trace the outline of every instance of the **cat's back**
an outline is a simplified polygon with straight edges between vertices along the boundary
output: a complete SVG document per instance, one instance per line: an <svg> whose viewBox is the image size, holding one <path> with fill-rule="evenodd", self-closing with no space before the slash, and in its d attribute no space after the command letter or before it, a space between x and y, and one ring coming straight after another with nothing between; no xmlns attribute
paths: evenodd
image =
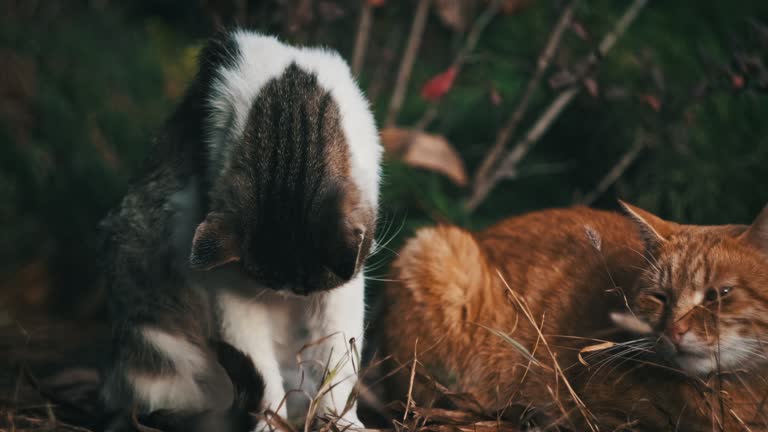
<svg viewBox="0 0 768 432"><path fill-rule="evenodd" d="M538 268L543 272L561 273L567 270L571 271L586 270L604 260L613 267L622 267L621 260L634 261L640 257L636 251L642 251L642 244L636 228L627 217L616 212L580 207L541 210L509 218L490 227L474 235L479 246L483 251L490 265L511 273L518 272L529 272Z"/></svg>
<svg viewBox="0 0 768 432"><path fill-rule="evenodd" d="M642 243L635 227L628 218L618 213L581 207L542 210L508 218L479 232L474 233L455 226L442 226L422 228L406 243L392 267L397 277L395 285L411 286L419 291L418 298L433 290L444 294L435 301L446 301L453 297L463 297L487 290L498 278L497 270L502 276L514 279L529 278L528 284L544 282L529 279L549 274L560 277L590 270L597 265L607 265L619 271L641 259ZM451 286L462 292L459 296ZM537 283L541 287L547 283Z"/></svg>
<svg viewBox="0 0 768 432"><path fill-rule="evenodd" d="M538 335L518 311L510 291L520 294L535 317L546 316L543 331L554 335L576 331L573 323L579 323L579 332L588 332L606 325L606 320L577 316L583 311L594 310L583 303L605 300L606 304L590 306L603 307L618 297L603 294L616 283L629 287L642 260L642 244L636 229L626 217L617 213L580 207L537 211L509 218L476 233L453 226L439 226L420 229L403 247L394 263L390 282L385 291L386 306L385 351L399 363L412 359L415 351L427 370L462 371L462 377L452 390L469 391L474 388L496 388L503 393L520 383L515 380L514 365L523 361L518 352L490 332L488 328L514 334L515 339L532 349ZM414 391L423 401L433 396L427 389L417 386ZM393 388L408 389L408 376L399 376ZM505 377L498 377L493 370L507 370ZM438 377L440 382L456 381L449 376ZM496 396L487 394L488 402L492 406ZM485 368L489 361L499 368Z"/></svg>

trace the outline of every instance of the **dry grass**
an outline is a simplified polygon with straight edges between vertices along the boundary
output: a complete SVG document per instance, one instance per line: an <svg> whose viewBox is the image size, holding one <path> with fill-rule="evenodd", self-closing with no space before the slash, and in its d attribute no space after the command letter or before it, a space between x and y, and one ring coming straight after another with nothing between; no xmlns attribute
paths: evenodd
<svg viewBox="0 0 768 432"><path fill-rule="evenodd" d="M27 327L16 325L0 329L0 432L62 431L67 432L95 432L100 430L102 417L97 401L99 382L98 365L105 361L109 344L109 333L106 323L38 322ZM404 411L381 405L373 390L361 384L357 392L348 399L345 410L351 409L356 401L390 426L366 431L518 431L514 424L485 416L473 410L450 410L420 407L411 404L405 416L392 417L391 413ZM266 421L275 431L286 432L316 431L333 432L358 430L345 425L340 418L343 412L321 415L317 412L319 398L333 389L341 378L338 372L346 362L353 362L357 371L360 360L357 347L353 343L344 357L334 365L324 363L325 376L317 396L310 398L308 419L298 422L282 418L274 412L266 412L255 416ZM363 377L380 365L378 361L358 372ZM301 357L309 344L296 356L302 365L315 364ZM155 432L155 429L140 425L137 420L136 429L142 432ZM450 394L446 388L435 382L435 386L445 391L450 398L458 399L463 396Z"/></svg>

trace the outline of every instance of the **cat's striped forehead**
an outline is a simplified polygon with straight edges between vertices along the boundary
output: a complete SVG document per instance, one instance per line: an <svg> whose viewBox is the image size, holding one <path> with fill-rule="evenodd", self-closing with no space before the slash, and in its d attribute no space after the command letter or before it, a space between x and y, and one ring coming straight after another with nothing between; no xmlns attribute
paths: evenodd
<svg viewBox="0 0 768 432"><path fill-rule="evenodd" d="M712 287L723 285L733 285L738 283L739 268L734 268L733 264L740 248L735 239L736 235L743 231L745 227L728 226L724 227L698 227L681 230L667 240L659 252L653 259L649 269L653 275L654 285L681 295L685 293L687 297L700 302L699 294Z"/></svg>
<svg viewBox="0 0 768 432"><path fill-rule="evenodd" d="M375 209L378 204L378 189L381 149L375 123L367 103L352 77L345 61L335 52L317 48L297 48L282 43L273 37L246 31L237 31L220 35L217 43L213 45L216 51L207 67L212 68L207 101L210 122L207 126L210 164L214 173L221 173L231 167L232 159L238 157L232 144L243 137L253 119L254 105L267 86L292 74L302 73L314 77L316 89L309 96L314 97L320 94L327 96L337 112L342 145L346 147L345 156L348 160L348 175L360 191L362 199Z"/></svg>

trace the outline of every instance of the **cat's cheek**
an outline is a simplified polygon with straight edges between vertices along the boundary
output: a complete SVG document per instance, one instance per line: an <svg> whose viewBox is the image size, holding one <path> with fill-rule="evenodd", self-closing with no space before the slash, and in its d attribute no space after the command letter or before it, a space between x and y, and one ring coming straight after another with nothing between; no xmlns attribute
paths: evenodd
<svg viewBox="0 0 768 432"><path fill-rule="evenodd" d="M655 329L660 329L661 323L664 313L664 306L652 301L645 300L639 303L634 309L634 311L640 319L644 321Z"/></svg>

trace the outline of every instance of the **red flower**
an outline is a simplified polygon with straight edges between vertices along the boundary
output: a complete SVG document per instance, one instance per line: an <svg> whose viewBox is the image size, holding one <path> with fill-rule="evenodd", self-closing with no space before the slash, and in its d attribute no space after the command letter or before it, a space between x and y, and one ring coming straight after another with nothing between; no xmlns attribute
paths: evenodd
<svg viewBox="0 0 768 432"><path fill-rule="evenodd" d="M421 95L425 100L433 102L438 101L443 96L450 91L456 76L458 72L458 68L455 66L451 66L450 68L430 79L421 89Z"/></svg>

